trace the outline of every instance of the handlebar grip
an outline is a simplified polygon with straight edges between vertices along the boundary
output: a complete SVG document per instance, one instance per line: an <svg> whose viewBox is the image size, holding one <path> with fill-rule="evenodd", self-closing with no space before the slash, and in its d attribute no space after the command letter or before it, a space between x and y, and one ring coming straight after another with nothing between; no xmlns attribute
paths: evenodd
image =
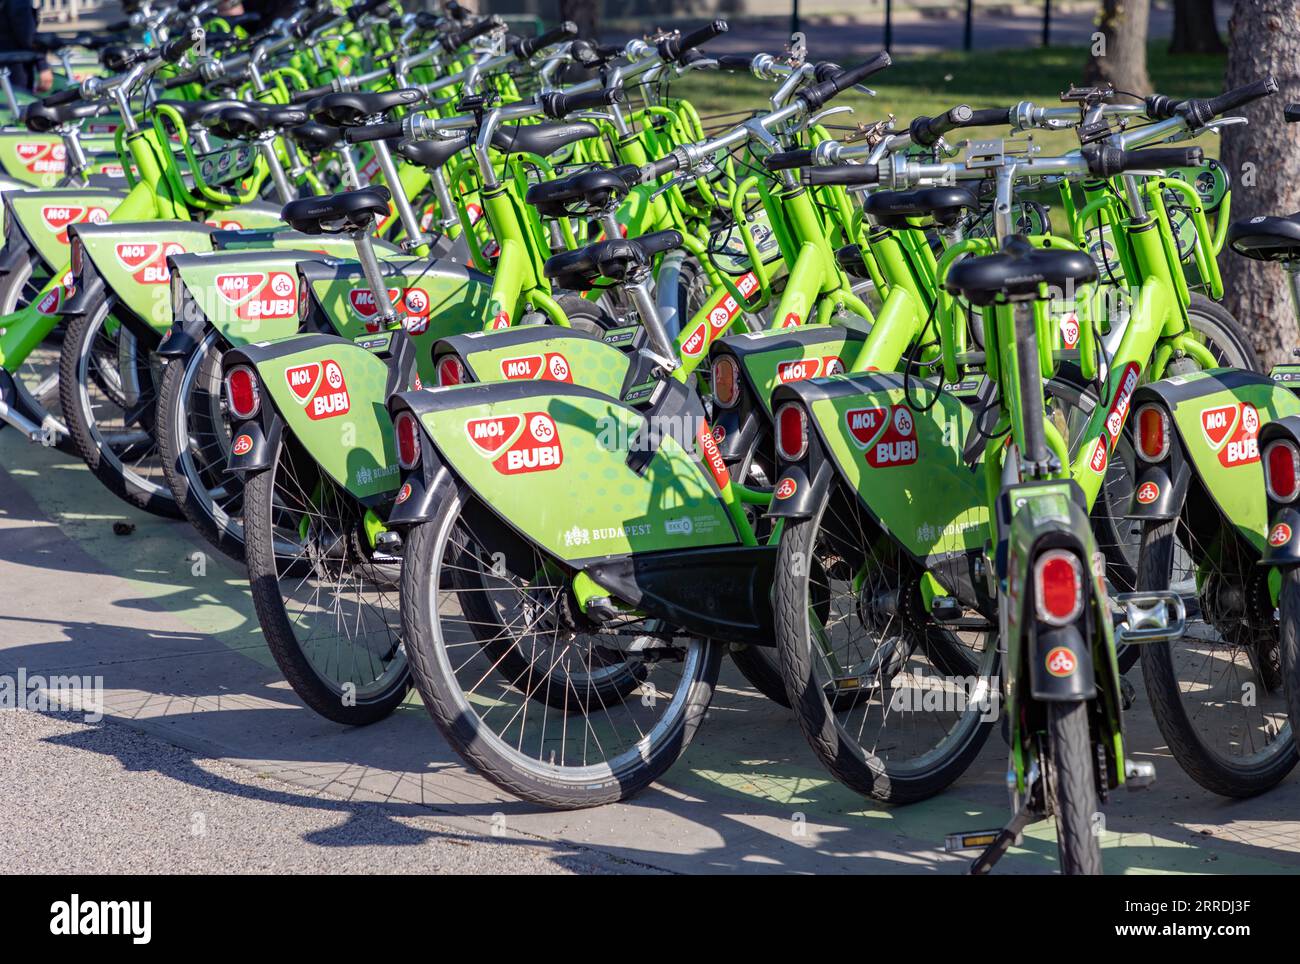
<svg viewBox="0 0 1300 964"><path fill-rule="evenodd" d="M578 27L573 21L565 21L558 26L537 36L520 40L516 48L516 55L521 59L526 59L538 51L578 36Z"/></svg>
<svg viewBox="0 0 1300 964"><path fill-rule="evenodd" d="M723 54L715 58L719 70L746 72L750 72L753 61L753 55Z"/></svg>
<svg viewBox="0 0 1300 964"><path fill-rule="evenodd" d="M386 140L403 136L404 132L402 120L358 127L343 127L343 136L345 141L352 144L380 140Z"/></svg>
<svg viewBox="0 0 1300 964"><path fill-rule="evenodd" d="M1284 118L1285 122L1290 123L1300 122L1300 104L1289 104L1284 109Z"/></svg>
<svg viewBox="0 0 1300 964"><path fill-rule="evenodd" d="M505 25L503 20L499 16L493 15L484 18L477 23L458 32L443 38L443 45L447 51L451 52L481 36Z"/></svg>
<svg viewBox="0 0 1300 964"><path fill-rule="evenodd" d="M543 112L547 117L558 120L576 111L610 105L623 100L623 91L619 86L574 94L566 94L559 92L552 92L541 95L540 101Z"/></svg>
<svg viewBox="0 0 1300 964"><path fill-rule="evenodd" d="M666 38L658 43L657 48L661 58L667 61L679 61L685 53L728 31L729 27L725 20L717 19L685 36L674 36Z"/></svg>
<svg viewBox="0 0 1300 964"><path fill-rule="evenodd" d="M794 150L774 153L763 159L763 167L769 171L774 171L801 168L810 166L814 163L811 149L798 149Z"/></svg>
<svg viewBox="0 0 1300 964"><path fill-rule="evenodd" d="M1203 162L1203 150L1198 147L1160 148L1126 151L1113 147L1098 145L1092 145L1082 149L1082 153L1088 165L1089 171L1095 177L1112 177L1132 170L1161 169L1196 166Z"/></svg>
<svg viewBox="0 0 1300 964"><path fill-rule="evenodd" d="M879 165L871 164L845 164L825 167L815 167L802 171L801 182L807 186L837 185L842 186L862 186L879 183Z"/></svg>
<svg viewBox="0 0 1300 964"><path fill-rule="evenodd" d="M674 154L669 154L664 157L649 163L643 170L647 170L646 182L656 180L661 177L679 170L680 166L680 158Z"/></svg>
<svg viewBox="0 0 1300 964"><path fill-rule="evenodd" d="M298 39L305 40L316 31L334 20L338 16L331 8L317 13L306 19L294 25L293 32Z"/></svg>
<svg viewBox="0 0 1300 964"><path fill-rule="evenodd" d="M1176 103L1170 98L1158 94L1146 100L1147 114L1157 120L1179 115L1184 118L1190 131L1196 131L1210 123L1214 118L1253 101L1277 92L1278 86L1274 77L1270 75L1262 79L1242 86L1211 99L1192 99Z"/></svg>
<svg viewBox="0 0 1300 964"><path fill-rule="evenodd" d="M805 105L809 111L815 111L834 96L859 83L867 77L890 66L892 60L887 52L882 51L876 57L853 68L846 69L830 79L800 91L796 95Z"/></svg>
<svg viewBox="0 0 1300 964"><path fill-rule="evenodd" d="M959 126L964 127L980 127L1006 125L1011 122L1011 110L1007 108L985 108L972 110L972 115L970 119Z"/></svg>
<svg viewBox="0 0 1300 964"><path fill-rule="evenodd" d="M203 39L204 33L201 29L195 29L186 34L166 42L161 49L161 56L164 61L173 64L178 63L188 51Z"/></svg>
<svg viewBox="0 0 1300 964"><path fill-rule="evenodd" d="M44 106L52 108L75 102L83 97L80 84L75 84L61 91L48 95L41 99L40 103Z"/></svg>
<svg viewBox="0 0 1300 964"><path fill-rule="evenodd" d="M361 18L386 4L389 0L365 0L365 2L351 7L346 13L347 18L354 23L358 22Z"/></svg>
<svg viewBox="0 0 1300 964"><path fill-rule="evenodd" d="M909 126L909 135L914 144L924 147L933 146L946 132L967 125L973 116L973 110L967 105L959 105L935 117L923 116L915 118Z"/></svg>
<svg viewBox="0 0 1300 964"><path fill-rule="evenodd" d="M1271 75L1259 80L1227 92L1208 101L1208 106L1212 116L1217 116L1256 100L1277 92L1279 88L1275 78Z"/></svg>

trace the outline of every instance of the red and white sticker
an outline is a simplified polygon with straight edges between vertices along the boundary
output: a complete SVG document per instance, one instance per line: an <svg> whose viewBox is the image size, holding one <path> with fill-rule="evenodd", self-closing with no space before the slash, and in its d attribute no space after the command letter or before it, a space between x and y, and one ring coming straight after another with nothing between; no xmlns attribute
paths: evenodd
<svg viewBox="0 0 1300 964"><path fill-rule="evenodd" d="M97 206L81 206L49 205L41 208L41 218L49 229L55 232L55 240L61 244L68 244L67 228L73 224L81 223L102 224L108 221L108 213L105 208Z"/></svg>
<svg viewBox="0 0 1300 964"><path fill-rule="evenodd" d="M492 330L500 330L510 327L510 317L509 312L502 310L496 314L491 325Z"/></svg>
<svg viewBox="0 0 1300 964"><path fill-rule="evenodd" d="M1137 386L1141 367L1135 362L1130 362L1125 368L1120 379L1105 423L1110 439L1111 449L1115 446L1121 433L1130 405L1133 393Z"/></svg>
<svg viewBox="0 0 1300 964"><path fill-rule="evenodd" d="M1251 403L1231 403L1204 409L1199 416L1203 434L1212 449L1217 452L1220 463L1225 467L1234 467L1259 462L1258 434L1260 421L1257 409Z"/></svg>
<svg viewBox="0 0 1300 964"><path fill-rule="evenodd" d="M311 362L287 368L285 372L286 380L289 388L299 403L305 405L312 396L320 380L322 369L321 362Z"/></svg>
<svg viewBox="0 0 1300 964"><path fill-rule="evenodd" d="M709 325L707 321L699 321L689 332L681 344L681 353L689 357L697 357L701 355L709 343Z"/></svg>
<svg viewBox="0 0 1300 964"><path fill-rule="evenodd" d="M707 317L708 324L715 338L728 328L740 312L740 304L728 291L710 308ZM757 277L750 271L740 278L736 284L737 289L746 299L758 286Z"/></svg>
<svg viewBox="0 0 1300 964"><path fill-rule="evenodd" d="M279 271L267 273L261 272L236 273L217 275L214 283L219 296L228 304L235 307L237 318L248 321L262 319L282 319L295 316L297 312L297 282L294 274Z"/></svg>
<svg viewBox="0 0 1300 964"><path fill-rule="evenodd" d="M317 390L306 405L306 412L311 420L320 420L339 416L347 413L350 409L350 398L341 368L335 360L326 360L321 363L323 372L323 377Z"/></svg>
<svg viewBox="0 0 1300 964"><path fill-rule="evenodd" d="M1049 651L1045 660L1046 669L1052 676L1060 678L1071 676L1076 670L1078 665L1076 656L1068 647L1058 646Z"/></svg>
<svg viewBox="0 0 1300 964"><path fill-rule="evenodd" d="M777 374L778 381L784 384L808 379L817 376L821 370L821 358L803 358L778 363Z"/></svg>
<svg viewBox="0 0 1300 964"><path fill-rule="evenodd" d="M1135 496L1138 503L1144 505L1149 505L1157 501L1160 495L1160 488L1155 482L1147 481L1142 484L1138 489Z"/></svg>
<svg viewBox="0 0 1300 964"><path fill-rule="evenodd" d="M402 504L410 498L412 490L411 484L409 482L405 482L400 488L395 500L396 504Z"/></svg>
<svg viewBox="0 0 1300 964"><path fill-rule="evenodd" d="M28 172L40 174L46 173L61 174L66 171L66 148L61 144L46 144L25 142L16 145L16 152L19 160L25 167Z"/></svg>
<svg viewBox="0 0 1300 964"><path fill-rule="evenodd" d="M791 312L786 315L782 322L781 328L795 327L799 325L801 321L801 316L797 313Z"/></svg>
<svg viewBox="0 0 1300 964"><path fill-rule="evenodd" d="M717 441L708 425L702 421L697 432L697 442L700 453L706 466L720 489L725 488L730 482L729 472L720 451Z"/></svg>
<svg viewBox="0 0 1300 964"><path fill-rule="evenodd" d="M508 380L531 380L538 379L559 382L572 383L572 375L571 368L566 358L560 353L552 352L504 359L500 362L500 369L503 377Z"/></svg>
<svg viewBox="0 0 1300 964"><path fill-rule="evenodd" d="M563 464L563 451L556 423L551 416L545 413L531 412L526 414L470 419L465 426L470 441L484 457L493 459L493 467L502 475L509 475L556 470Z"/></svg>
<svg viewBox="0 0 1300 964"><path fill-rule="evenodd" d="M253 448L253 442L250 436L246 434L242 434L236 437L232 445L232 453L237 456L241 456L247 454Z"/></svg>
<svg viewBox="0 0 1300 964"><path fill-rule="evenodd" d="M114 251L117 261L127 270L132 273L133 280L139 284L165 284L171 279L166 259L172 255L186 253L185 246L175 242L133 242L116 243Z"/></svg>
<svg viewBox="0 0 1300 964"><path fill-rule="evenodd" d="M1064 348L1068 350L1076 348L1080 337L1080 326L1076 312L1070 312L1062 316L1059 327Z"/></svg>
<svg viewBox="0 0 1300 964"><path fill-rule="evenodd" d="M1097 439L1091 456L1089 460L1089 465L1093 472L1100 474L1105 472L1108 462L1108 453L1109 451L1106 437L1102 436Z"/></svg>
<svg viewBox="0 0 1300 964"><path fill-rule="evenodd" d="M917 461L919 453L913 413L905 404L898 404L890 408L876 407L849 410L845 414L847 428L855 444L866 452L866 462L875 469L913 464Z"/></svg>
<svg viewBox="0 0 1300 964"><path fill-rule="evenodd" d="M44 315L50 315L55 314L58 310L62 301L64 291L64 287L57 286L46 293L41 299L36 308L38 313Z"/></svg>
<svg viewBox="0 0 1300 964"><path fill-rule="evenodd" d="M782 479L776 488L773 496L778 499L787 499L793 496L797 490L797 483L793 478L787 477Z"/></svg>
<svg viewBox="0 0 1300 964"><path fill-rule="evenodd" d="M1270 546L1277 547L1283 546L1290 541L1292 534L1292 529L1287 523L1278 523L1273 527L1268 536L1268 542Z"/></svg>

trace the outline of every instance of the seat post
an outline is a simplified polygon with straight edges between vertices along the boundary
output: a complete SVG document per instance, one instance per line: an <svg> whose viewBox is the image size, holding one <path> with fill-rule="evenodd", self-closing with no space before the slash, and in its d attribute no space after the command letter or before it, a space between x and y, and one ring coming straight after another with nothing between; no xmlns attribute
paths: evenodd
<svg viewBox="0 0 1300 964"><path fill-rule="evenodd" d="M440 211L440 225L445 230L457 223L456 208L452 199L443 169L439 168L429 172L431 188Z"/></svg>
<svg viewBox="0 0 1300 964"><path fill-rule="evenodd" d="M0 91L2 89L7 105L16 122L19 116L20 110L13 88L11 78L10 69L7 67L0 67Z"/></svg>
<svg viewBox="0 0 1300 964"><path fill-rule="evenodd" d="M390 191L397 214L406 234L406 238L402 243L403 250L409 251L427 242L420 228L419 222L399 181L398 172L387 144L384 140L377 140L372 143L376 159ZM379 123L383 120L382 116L375 116L367 119L367 124Z"/></svg>
<svg viewBox="0 0 1300 964"><path fill-rule="evenodd" d="M1283 265L1290 287L1293 313L1296 320L1298 332L1300 329L1300 260L1287 260Z"/></svg>
<svg viewBox="0 0 1300 964"><path fill-rule="evenodd" d="M275 148L276 133L272 131L258 138L257 146L268 165L273 182L282 204L286 204L295 199L295 193L288 179Z"/></svg>
<svg viewBox="0 0 1300 964"><path fill-rule="evenodd" d="M374 219L368 219L367 225L353 232L352 237L364 275L375 299L377 318L382 328L392 325L397 319L397 314L387 294L387 286L373 248L370 232L374 225Z"/></svg>
<svg viewBox="0 0 1300 964"><path fill-rule="evenodd" d="M625 282L624 289L631 299L650 338L655 358L668 374L680 367L672 341L665 328L654 297L649 288L650 272L648 266L642 266Z"/></svg>
<svg viewBox="0 0 1300 964"><path fill-rule="evenodd" d="M88 166L88 162L80 141L80 127L76 124L70 124L60 128L60 134L66 151L67 176L81 179Z"/></svg>

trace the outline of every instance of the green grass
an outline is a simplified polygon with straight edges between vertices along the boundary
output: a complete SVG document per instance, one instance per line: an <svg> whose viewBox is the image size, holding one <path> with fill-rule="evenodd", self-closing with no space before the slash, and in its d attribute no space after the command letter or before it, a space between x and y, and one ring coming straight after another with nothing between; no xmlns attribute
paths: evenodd
<svg viewBox="0 0 1300 964"><path fill-rule="evenodd" d="M855 93L843 95L833 102L854 107L854 115L838 115L829 121L836 126L878 120L893 112L901 130L915 115L933 115L963 102L972 107L1007 107L1026 99L1041 105L1058 105L1060 93L1081 80L1088 53L1081 47L898 55L893 65L867 82L878 92L874 99ZM1187 55L1169 56L1163 42L1150 46L1148 68L1156 91L1178 97L1208 96L1221 92L1225 59L1221 56ZM713 72L686 76L674 86L674 93L691 99L703 116L762 107L775 86L747 76ZM1034 138L1050 154L1078 145L1072 133L1039 133ZM1217 139L1212 137L1202 142L1207 154L1217 155ZM835 60L833 51L817 50L817 56ZM726 122L705 120L706 128Z"/></svg>

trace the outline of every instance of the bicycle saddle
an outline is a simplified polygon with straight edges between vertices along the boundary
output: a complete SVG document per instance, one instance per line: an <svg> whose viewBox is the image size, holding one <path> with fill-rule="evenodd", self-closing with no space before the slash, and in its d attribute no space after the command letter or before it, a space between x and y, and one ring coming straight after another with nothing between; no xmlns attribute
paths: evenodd
<svg viewBox="0 0 1300 964"><path fill-rule="evenodd" d="M491 144L494 148L505 153L530 153L538 156L545 157L571 144L584 139L598 136L598 129L588 121L566 123L559 122L524 125L520 124L504 125L494 131Z"/></svg>
<svg viewBox="0 0 1300 964"><path fill-rule="evenodd" d="M203 117L203 124L220 137L229 140L256 139L264 133L275 128L302 124L307 121L307 115L302 109L265 105L245 104L225 107L209 113Z"/></svg>
<svg viewBox="0 0 1300 964"><path fill-rule="evenodd" d="M375 115L381 115L397 107L415 104L424 98L424 92L414 88L404 88L399 90L373 93L348 92L327 94L308 102L305 108L311 116L322 123L340 127L359 126Z"/></svg>
<svg viewBox="0 0 1300 964"><path fill-rule="evenodd" d="M155 102L155 106L166 106L175 110L180 116L186 127L191 127L201 123L209 115L225 108L246 106L242 101L230 99L211 101L193 101L162 99Z"/></svg>
<svg viewBox="0 0 1300 964"><path fill-rule="evenodd" d="M1300 259L1300 212L1286 217L1266 216L1231 221L1227 235L1228 242L1236 253L1256 260L1267 261L1290 261Z"/></svg>
<svg viewBox="0 0 1300 964"><path fill-rule="evenodd" d="M963 210L978 210L980 206L977 197L967 189L955 187L938 187L907 191L886 191L869 194L863 203L864 210L875 218L878 223L886 227L895 228L907 227L907 218L930 218L939 224L950 225L961 217Z"/></svg>
<svg viewBox="0 0 1300 964"><path fill-rule="evenodd" d="M1051 288L1066 290L1071 286L1095 281L1098 276L1097 266L1089 255L1079 251L1032 247L1024 237L1017 235L1007 239L998 254L960 260L948 270L944 285L949 292L962 295L974 305L987 305L996 302L1036 300L1039 296L1039 285L1044 284Z"/></svg>
<svg viewBox="0 0 1300 964"><path fill-rule="evenodd" d="M467 134L463 136L449 139L417 141L403 139L396 145L396 152L405 159L430 171L439 169L458 153L471 145L471 139Z"/></svg>
<svg viewBox="0 0 1300 964"><path fill-rule="evenodd" d="M577 213L571 209L575 202L581 202L588 208L600 210L619 203L640 180L639 168L634 165L624 165L616 168L599 168L566 177L538 183L529 187L525 197L526 202L533 205L543 217L562 217Z"/></svg>
<svg viewBox="0 0 1300 964"><path fill-rule="evenodd" d="M335 234L370 228L374 220L384 217L389 213L388 203L391 196L387 187L377 186L321 197L309 197L290 202L282 208L281 216L291 227L306 234Z"/></svg>
<svg viewBox="0 0 1300 964"><path fill-rule="evenodd" d="M54 107L50 107L39 102L32 102L23 110L22 121L29 130L39 133L46 133L71 120L93 116L99 111L99 105L75 102Z"/></svg>
<svg viewBox="0 0 1300 964"><path fill-rule="evenodd" d="M287 129L284 133L301 147L310 152L317 152L329 149L338 143L342 137L341 131L336 127L327 126L314 121L310 121Z"/></svg>
<svg viewBox="0 0 1300 964"><path fill-rule="evenodd" d="M665 230L634 238L621 238L597 242L576 250L563 252L548 258L543 267L544 275L559 287L577 291L590 290L600 278L623 281L634 268L648 265L652 256L682 246L683 237L677 230Z"/></svg>
<svg viewBox="0 0 1300 964"><path fill-rule="evenodd" d="M44 60L44 54L33 51L5 51L0 53L0 68L23 64L33 63Z"/></svg>

